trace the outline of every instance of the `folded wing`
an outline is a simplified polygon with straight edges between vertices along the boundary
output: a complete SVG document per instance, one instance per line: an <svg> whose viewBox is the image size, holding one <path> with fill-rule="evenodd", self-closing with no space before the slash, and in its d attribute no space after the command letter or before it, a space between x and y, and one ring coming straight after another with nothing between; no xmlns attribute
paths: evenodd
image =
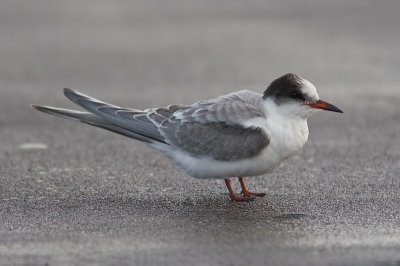
<svg viewBox="0 0 400 266"><path fill-rule="evenodd" d="M261 106L257 106L257 100L258 94L254 94L250 92L240 92L218 98L215 100L199 102L190 106L176 110L171 117L162 119L157 112L150 113L148 117L158 125L158 129L165 138L165 142L186 152L195 157L205 156L214 160L221 161L235 161L253 157L260 153L269 143L269 137L263 129L257 126L247 127L243 125L244 122L257 117L261 118L265 116Z"/></svg>
<svg viewBox="0 0 400 266"><path fill-rule="evenodd" d="M245 126L244 123L254 118L265 118L265 113L260 105L261 95L245 91L234 93L210 100L202 101L189 106L181 105L171 105L167 107L142 110L123 108L103 102L78 92L68 89L64 89L65 96L89 112L84 112L44 106L32 105L35 109L47 113L85 123L152 144L159 143L164 144L160 146L150 145L156 148L167 145L169 151L176 150L183 151L194 157L206 157L219 161L234 161L254 157L268 146L270 139L266 132L258 126Z"/></svg>

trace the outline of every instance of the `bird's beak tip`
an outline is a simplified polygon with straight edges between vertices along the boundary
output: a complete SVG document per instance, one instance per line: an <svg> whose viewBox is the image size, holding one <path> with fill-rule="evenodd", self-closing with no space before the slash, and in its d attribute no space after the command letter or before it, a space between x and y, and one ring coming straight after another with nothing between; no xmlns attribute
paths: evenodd
<svg viewBox="0 0 400 266"><path fill-rule="evenodd" d="M318 101L314 103L310 103L308 104L311 108L315 108L329 111L341 113L345 113L344 112L335 106L322 100L318 100Z"/></svg>

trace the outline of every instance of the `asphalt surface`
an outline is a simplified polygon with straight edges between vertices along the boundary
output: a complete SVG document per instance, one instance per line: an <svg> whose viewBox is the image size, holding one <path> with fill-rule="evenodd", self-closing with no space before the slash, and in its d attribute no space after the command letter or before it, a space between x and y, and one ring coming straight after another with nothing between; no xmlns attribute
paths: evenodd
<svg viewBox="0 0 400 266"><path fill-rule="evenodd" d="M294 1L283 2L203 1L199 2L57 1L0 1L0 265L400 265L400 65L400 1ZM189 103L243 89L262 92L272 80L288 72L297 73L313 82L322 98L344 110L344 114L320 112L309 118L310 139L299 154L289 159L275 173L246 180L250 189L267 193L266 197L247 203L231 202L222 180L197 180L187 176L159 153L136 141L99 129L40 113L30 108L30 103L75 108L62 94L62 88L68 87L113 104L140 109L178 103Z"/></svg>

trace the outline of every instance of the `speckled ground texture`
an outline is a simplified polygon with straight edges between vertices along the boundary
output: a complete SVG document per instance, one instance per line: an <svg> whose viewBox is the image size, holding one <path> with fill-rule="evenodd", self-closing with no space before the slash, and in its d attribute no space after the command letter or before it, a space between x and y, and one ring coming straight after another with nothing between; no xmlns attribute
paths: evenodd
<svg viewBox="0 0 400 266"><path fill-rule="evenodd" d="M380 265L400 265L400 65L400 1L287 1L283 2L219 1L144 2L124 1L39 1L0 1L0 265ZM177 103L189 103L243 89L262 92L272 80L288 72L297 73L313 82L322 98L344 110L344 114L320 112L309 118L310 137L305 147L272 174L247 179L249 189L266 192L267 196L248 203L230 202L223 180L197 180L187 176L159 153L138 142L106 131L37 112L28 106L33 103L68 108L76 107L62 95L62 88L68 87L117 105L141 109ZM21 144L43 143L48 149L21 149ZM233 187L240 192L236 179Z"/></svg>

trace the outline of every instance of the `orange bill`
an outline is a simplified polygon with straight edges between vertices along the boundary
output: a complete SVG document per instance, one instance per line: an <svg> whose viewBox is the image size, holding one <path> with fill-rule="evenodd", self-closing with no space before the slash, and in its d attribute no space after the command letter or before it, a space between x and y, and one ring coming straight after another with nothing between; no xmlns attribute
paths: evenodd
<svg viewBox="0 0 400 266"><path fill-rule="evenodd" d="M342 113L344 112L335 106L322 100L320 100L314 103L312 103L306 104L313 108L321 109L334 112Z"/></svg>

